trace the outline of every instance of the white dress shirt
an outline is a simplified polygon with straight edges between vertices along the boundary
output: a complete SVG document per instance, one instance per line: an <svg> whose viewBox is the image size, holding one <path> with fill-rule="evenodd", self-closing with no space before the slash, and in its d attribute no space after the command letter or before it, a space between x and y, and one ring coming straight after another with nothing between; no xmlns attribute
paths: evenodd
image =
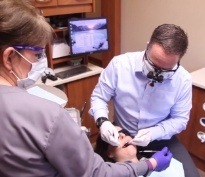
<svg viewBox="0 0 205 177"><path fill-rule="evenodd" d="M152 136L152 140L169 139L175 134L179 133L186 128L187 123L189 119L190 110L192 105L192 83L190 74L180 65L178 69L170 79L165 80L161 83L155 83L154 87L149 85L150 80L142 73L144 51L138 52L127 53L114 57L101 74L99 81L92 93L91 98L91 106L89 113L94 116L95 120L100 117L108 117L109 110L108 109L108 102L113 98L114 108L114 120L116 124L129 131L133 136L136 135L139 129L150 128Z"/></svg>

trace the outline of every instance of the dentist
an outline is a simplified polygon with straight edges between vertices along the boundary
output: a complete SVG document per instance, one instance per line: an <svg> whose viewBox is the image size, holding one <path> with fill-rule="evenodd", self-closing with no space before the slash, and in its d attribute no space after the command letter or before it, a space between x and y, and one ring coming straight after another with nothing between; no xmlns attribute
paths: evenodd
<svg viewBox="0 0 205 177"><path fill-rule="evenodd" d="M198 173L192 160L184 146L180 143L175 135L186 129L187 123L189 120L190 110L192 106L192 83L190 74L180 65L181 60L187 50L188 44L188 36L181 27L173 24L163 24L154 29L148 44L144 51L126 53L114 57L102 73L98 83L94 89L91 98L91 107L89 112L94 118L97 125L100 129L101 136L103 140L114 146L120 145L118 139L119 135L115 128L108 118L108 102L113 99L114 111L114 123L118 126L129 131L133 138L129 143L134 145L141 146L141 150L151 149L158 150L165 146L169 147L175 158L183 163L185 174L186 177L199 177Z"/></svg>

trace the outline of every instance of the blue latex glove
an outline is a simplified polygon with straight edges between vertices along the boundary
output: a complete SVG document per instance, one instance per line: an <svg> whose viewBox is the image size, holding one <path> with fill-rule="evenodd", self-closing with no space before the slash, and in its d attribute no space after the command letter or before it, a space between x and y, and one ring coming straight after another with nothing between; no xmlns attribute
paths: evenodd
<svg viewBox="0 0 205 177"><path fill-rule="evenodd" d="M155 169L153 170L157 171L161 171L164 170L168 167L169 167L170 162L172 157L172 153L169 151L167 147L165 147L160 151L159 151L152 155L152 159L153 158L157 161L157 165Z"/></svg>

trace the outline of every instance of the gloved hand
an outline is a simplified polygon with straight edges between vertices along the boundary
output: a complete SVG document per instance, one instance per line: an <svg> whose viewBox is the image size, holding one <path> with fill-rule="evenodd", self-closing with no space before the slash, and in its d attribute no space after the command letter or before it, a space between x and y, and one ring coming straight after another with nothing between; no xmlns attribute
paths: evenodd
<svg viewBox="0 0 205 177"><path fill-rule="evenodd" d="M117 130L113 124L109 121L105 121L105 123L104 121L100 127L101 136L102 140L112 145L113 146L119 146L120 144L118 138L119 138L119 134Z"/></svg>
<svg viewBox="0 0 205 177"><path fill-rule="evenodd" d="M169 167L170 162L172 157L172 154L167 147L165 147L160 151L159 151L152 155L152 159L153 158L157 161L157 165L155 169L153 170L157 171L161 171L164 170L168 167Z"/></svg>
<svg viewBox="0 0 205 177"><path fill-rule="evenodd" d="M149 129L147 128L148 129L143 129L139 130L137 134L129 143L134 145L141 146L147 146L151 141L151 133Z"/></svg>

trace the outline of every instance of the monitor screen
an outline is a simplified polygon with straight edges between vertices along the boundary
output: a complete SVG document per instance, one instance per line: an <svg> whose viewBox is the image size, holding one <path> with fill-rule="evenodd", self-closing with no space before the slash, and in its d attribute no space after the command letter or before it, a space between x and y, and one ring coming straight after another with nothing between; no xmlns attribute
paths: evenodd
<svg viewBox="0 0 205 177"><path fill-rule="evenodd" d="M68 22L68 34L71 55L89 54L97 52L107 51L109 48L108 40L108 36L107 19L105 18L82 18L80 19L69 19Z"/></svg>

